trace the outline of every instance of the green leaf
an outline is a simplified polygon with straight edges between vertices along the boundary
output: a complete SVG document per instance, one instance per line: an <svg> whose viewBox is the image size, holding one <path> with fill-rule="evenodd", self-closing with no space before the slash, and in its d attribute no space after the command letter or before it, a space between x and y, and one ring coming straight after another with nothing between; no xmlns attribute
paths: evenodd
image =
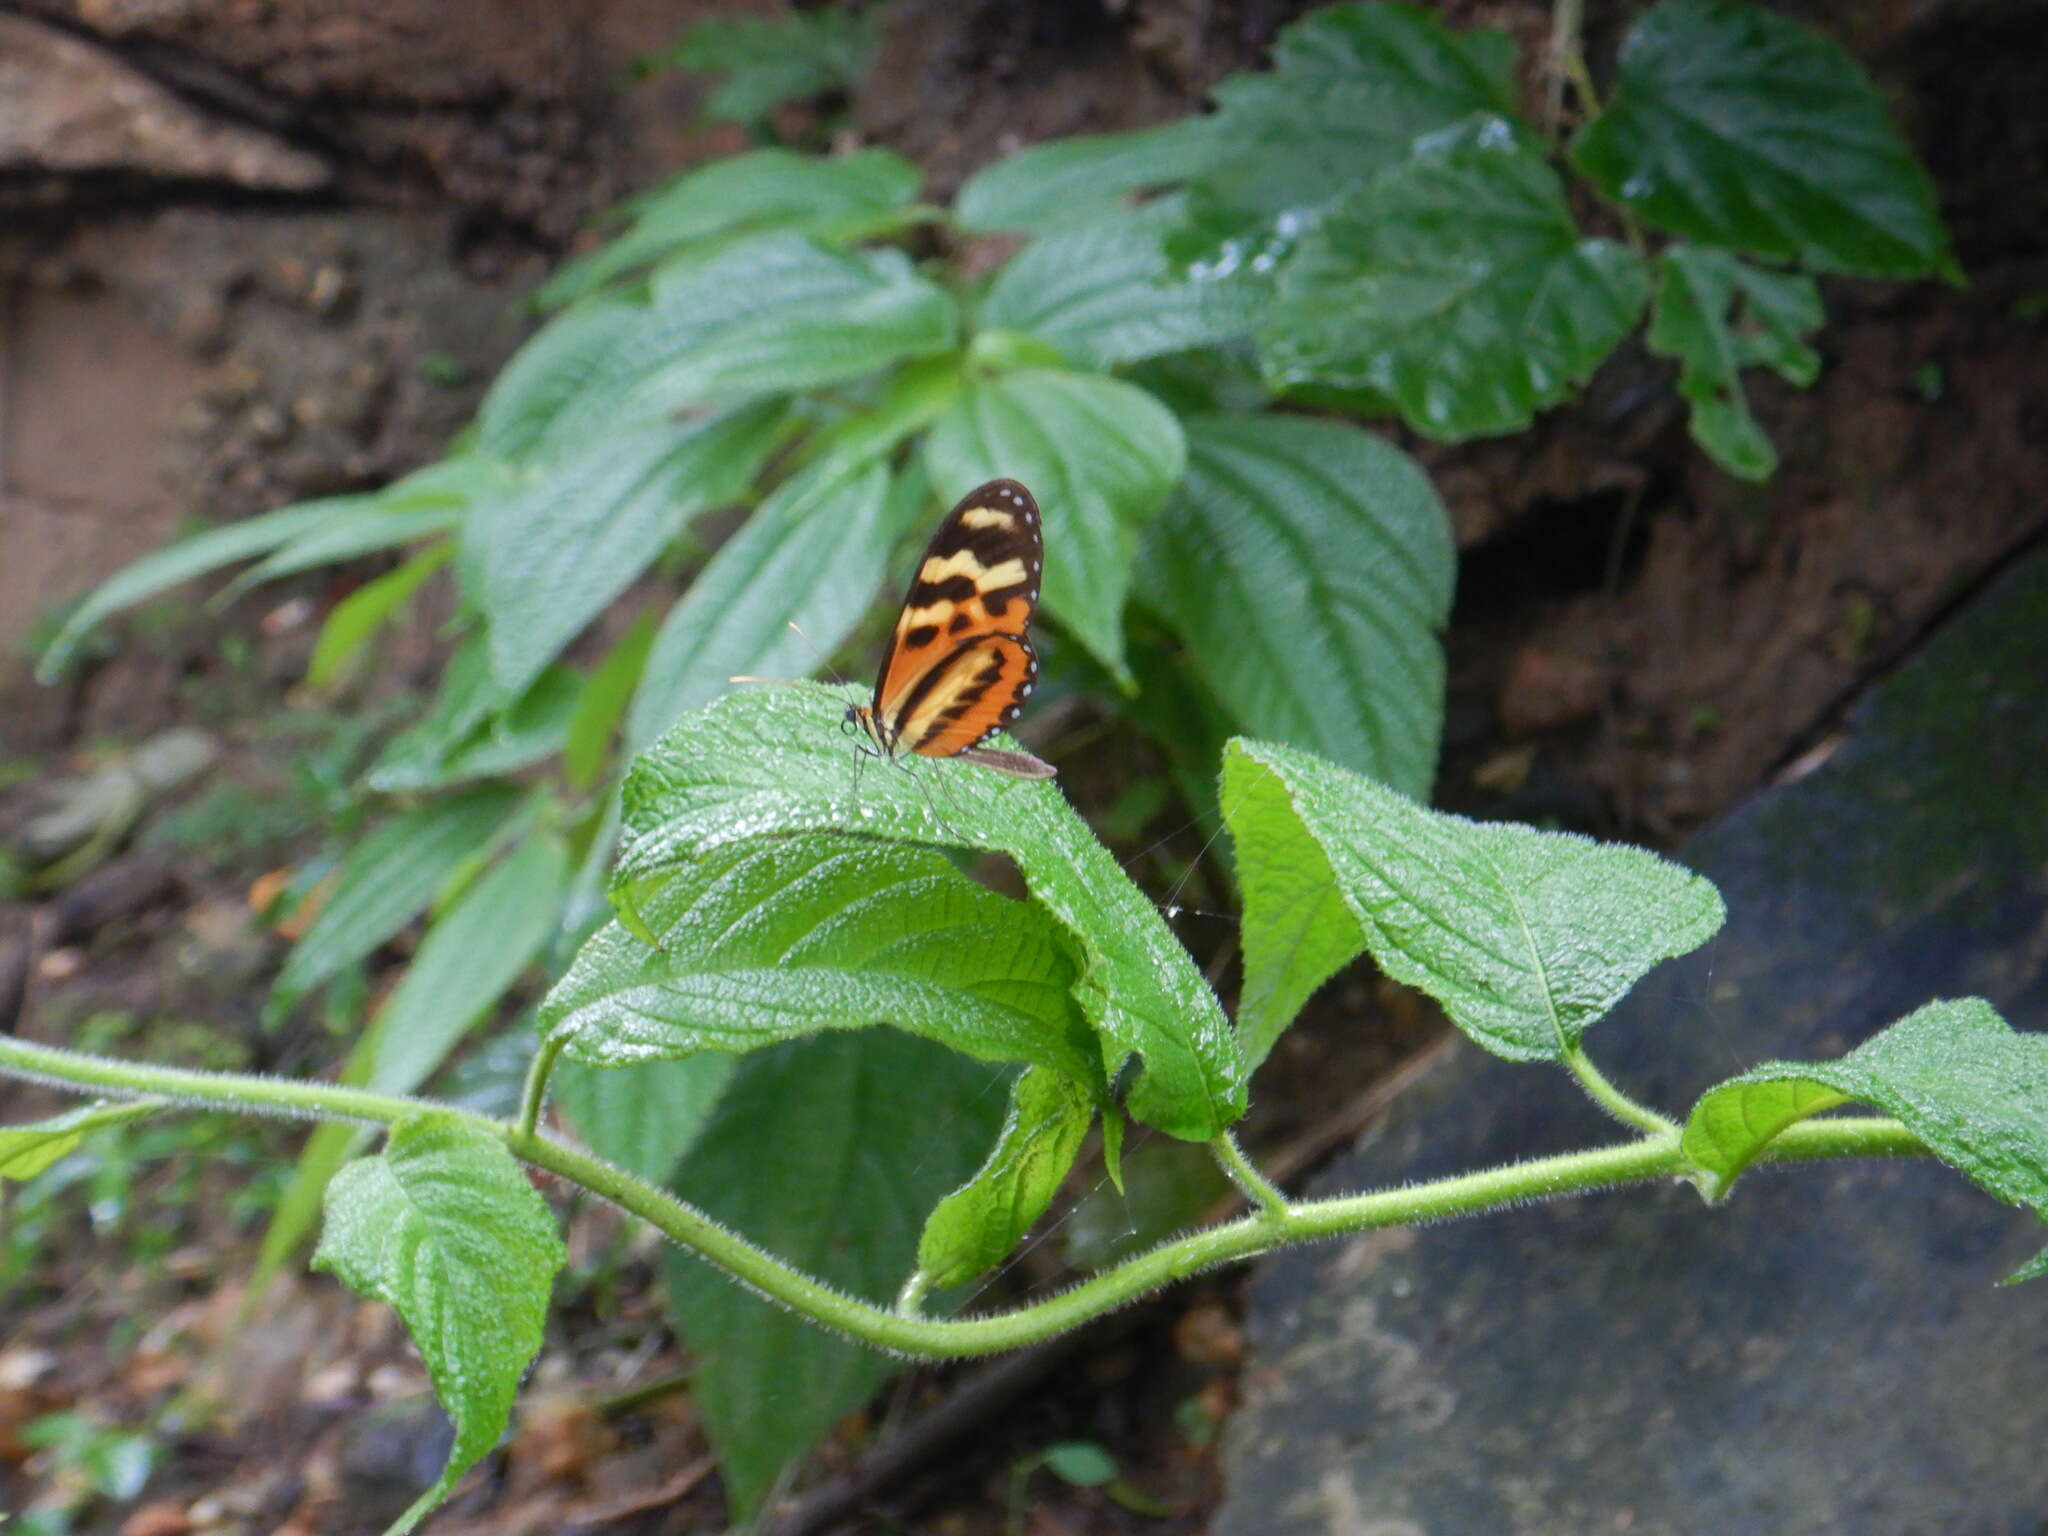
<svg viewBox="0 0 2048 1536"><path fill-rule="evenodd" d="M540 1010L541 1031L571 1059L601 1067L715 1050L744 1053L815 1031L889 1023L985 1061L1037 1063L1083 1081L1100 1075L1092 1040L1072 996L1077 970L1058 925L1038 907L1010 900L967 879L940 853L833 834L808 834L728 845L691 860L636 905L635 927L655 938L654 946L615 921L587 942Z"/></svg>
<svg viewBox="0 0 2048 1536"><path fill-rule="evenodd" d="M509 991L555 931L568 872L568 853L559 838L536 834L473 883L427 931L410 966L373 1023L376 1039L368 1086L381 1093L408 1094L418 1090L460 1040Z"/></svg>
<svg viewBox="0 0 2048 1536"><path fill-rule="evenodd" d="M1498 30L1452 33L1427 7L1398 4L1345 4L1326 7L1283 29L1272 47L1273 69L1233 76L1217 88L1214 133L1230 152L1195 180L1194 225L1186 253L1207 244L1202 262L1213 269L1241 265L1263 249L1273 255L1333 200L1408 157L1421 143L1474 115L1512 112L1514 45Z"/></svg>
<svg viewBox="0 0 2048 1536"><path fill-rule="evenodd" d="M293 950L277 980L272 1007L281 1010L376 949L419 913L461 862L484 847L511 811L519 793L509 785L486 785L396 816L356 844L341 864L332 893Z"/></svg>
<svg viewBox="0 0 2048 1536"><path fill-rule="evenodd" d="M120 1102L96 1101L29 1124L0 1126L0 1180L24 1181L37 1176L77 1148L85 1133L107 1126L125 1123L149 1115L164 1107L163 1100L145 1099Z"/></svg>
<svg viewBox="0 0 2048 1536"><path fill-rule="evenodd" d="M619 724L638 685L656 632L652 614L642 614L585 681L567 730L563 766L564 779L572 790L585 791L593 787L603 766L615 727Z"/></svg>
<svg viewBox="0 0 2048 1536"><path fill-rule="evenodd" d="M1094 369L1205 346L1249 333L1261 317L1270 286L1266 278L1249 274L1199 280L1174 275L1163 245L1165 232L1184 217L1178 199L1165 199L1137 212L1112 212L1038 236L998 271L978 314L981 327L1026 332L1054 346L1071 364Z"/></svg>
<svg viewBox="0 0 2048 1536"><path fill-rule="evenodd" d="M387 1536L403 1536L443 1499L463 1473L492 1449L506 1428L519 1381L540 1347L553 1277L566 1257L551 1212L500 1140L452 1116L427 1114L401 1121L393 1130L385 1153L344 1166L328 1187L324 1233L312 1264L334 1274L361 1297L391 1304L403 1322L457 1431L443 1475L387 1530Z"/></svg>
<svg viewBox="0 0 2048 1536"><path fill-rule="evenodd" d="M922 178L918 168L886 148L868 148L829 158L772 146L718 159L691 169L635 199L623 210L631 226L596 252L565 264L535 295L537 305L553 309L702 242L779 229L828 240L839 229L870 227L882 216L911 204Z"/></svg>
<svg viewBox="0 0 2048 1536"><path fill-rule="evenodd" d="M682 1059L638 1062L628 1068L597 1068L573 1061L559 1063L551 1080L556 1101L580 1135L596 1154L653 1184L667 1184L681 1158L702 1133L739 1064L738 1057L710 1052Z"/></svg>
<svg viewBox="0 0 2048 1536"><path fill-rule="evenodd" d="M1012 1085L1010 1106L996 1144L973 1178L938 1204L924 1226L918 1249L918 1268L932 1287L942 1289L966 1284L1004 1260L1048 1207L1072 1166L1093 1119L1098 1095L1085 1083L1044 1068L1030 1068L1018 1076Z"/></svg>
<svg viewBox="0 0 2048 1536"><path fill-rule="evenodd" d="M360 504L365 498L349 496L302 503L198 533L156 551L126 567L96 588L71 612L37 663L37 678L46 684L56 681L85 634L114 613L213 570L266 553L323 524L326 520Z"/></svg>
<svg viewBox="0 0 2048 1536"><path fill-rule="evenodd" d="M441 542L423 550L398 567L363 585L335 606L324 623L307 667L306 683L313 688L331 687L348 663L374 635L454 553L453 543Z"/></svg>
<svg viewBox="0 0 2048 1536"><path fill-rule="evenodd" d="M1706 1198L1718 1201L1741 1172L1767 1150L1772 1139L1796 1121L1854 1099L1896 1117L1935 1154L1999 1200L2031 1210L2048 1222L2048 1035L2016 1033L1983 999L1930 1002L1833 1062L1769 1062L1707 1091L1689 1117L1680 1145ZM2012 1279L2041 1272L2038 1259Z"/></svg>
<svg viewBox="0 0 2048 1536"><path fill-rule="evenodd" d="M704 106L707 118L758 127L783 103L852 88L866 71L882 9L878 4L865 10L820 10L773 17L710 17L691 24L674 45L649 62L683 69L728 75Z"/></svg>
<svg viewBox="0 0 2048 1536"><path fill-rule="evenodd" d="M1240 1116L1245 1101L1236 1047L1216 999L1153 906L1048 781L1017 781L967 763L917 759L856 774L857 755L840 730L846 706L860 691L799 684L729 696L683 720L631 767L624 792L624 837L611 895L632 927L663 884L722 846L805 831L848 832L883 841L974 847L1007 853L1021 870L1033 898L1061 922L1085 958L1077 999L1102 1042L1104 1066L1111 1078L1133 1052L1145 1061L1127 1100L1132 1115L1175 1136L1206 1141Z"/></svg>
<svg viewBox="0 0 2048 1536"><path fill-rule="evenodd" d="M1193 116L1152 127L1100 135L1075 135L1030 145L978 171L963 184L954 202L954 220L971 230L1038 229L1097 217L1118 207L1125 195L1176 184L1207 169L1224 153L1226 142L1215 118Z"/></svg>
<svg viewBox="0 0 2048 1536"><path fill-rule="evenodd" d="M562 460L502 505L478 509L463 526L464 570L486 622L492 673L501 697L517 697L583 628L633 582L699 513L739 499L786 431L786 414L773 403L748 407L682 427L669 421L595 438L585 452Z"/></svg>
<svg viewBox="0 0 2048 1536"><path fill-rule="evenodd" d="M1647 340L1652 351L1681 361L1680 392L1691 404L1690 429L1695 441L1728 472L1753 481L1767 478L1776 467L1777 453L1751 414L1739 380L1744 366L1766 365L1790 382L1805 388L1818 376L1820 357L1803 339L1822 325L1823 313L1819 291L1811 278L1754 268L1724 251L1682 244L1667 249L1660 261L1661 280Z"/></svg>
<svg viewBox="0 0 2048 1536"><path fill-rule="evenodd" d="M1417 797L1426 796L1433 777L1442 716L1445 663L1438 637L1448 616L1456 564L1447 515L1422 469L1398 449L1354 427L1295 416L1189 418L1189 467L1183 488L1152 527L1141 566L1145 599L1186 641L1189 662L1248 732L1311 750Z"/></svg>
<svg viewBox="0 0 2048 1536"><path fill-rule="evenodd" d="M474 455L460 455L426 466L370 496L356 498L314 528L298 536L238 576L215 601L216 605L259 583L320 566L341 563L426 538L459 526L472 503L504 494L514 482L509 466Z"/></svg>
<svg viewBox="0 0 2048 1536"><path fill-rule="evenodd" d="M1650 222L1680 236L1822 271L1876 277L1961 276L1936 207L1932 184L1887 114L1882 96L1854 60L1836 44L1792 18L1731 0L1666 0L1638 18L1621 50L1619 83L1605 111L1586 125L1572 147L1573 163L1610 198Z"/></svg>
<svg viewBox="0 0 2048 1536"><path fill-rule="evenodd" d="M443 788L478 779L512 774L562 750L582 691L583 677L570 667L555 666L546 669L527 692L506 707L497 707L494 687L469 677L445 680L444 697L449 712L445 717L440 703L426 721L394 738L368 771L365 782L379 793L404 793ZM480 716L457 727L448 722L465 714L479 692L489 703Z"/></svg>
<svg viewBox="0 0 2048 1536"><path fill-rule="evenodd" d="M822 1037L748 1059L673 1182L677 1193L761 1246L841 1290L882 1302L892 1299L914 1260L920 1223L933 1202L968 1175L995 1132L1003 1100L1000 1078L988 1068L894 1031L881 1029ZM718 1453L735 1515L744 1520L787 1462L802 1454L831 1424L862 1404L896 1367L887 1356L825 1331L737 1286L724 1274L673 1248L666 1262L670 1311L696 1363L691 1392Z"/></svg>
<svg viewBox="0 0 2048 1536"><path fill-rule="evenodd" d="M1566 398L1634 326L1649 295L1649 269L1627 246L1579 236L1554 171L1497 124L1392 168L1339 202L1309 236L1284 272L1259 343L1270 382L1370 389L1390 401L1414 431L1451 440L1524 429L1537 410Z"/></svg>
<svg viewBox="0 0 2048 1536"><path fill-rule="evenodd" d="M474 431L479 450L511 462L530 463L584 450L592 432L553 434L555 421L585 394L595 389L619 354L650 320L649 305L643 297L600 296L562 313L531 336L497 374L480 405Z"/></svg>
<svg viewBox="0 0 2048 1536"><path fill-rule="evenodd" d="M497 696L490 675L484 635L474 631L457 646L443 666L439 687L427 714L390 739L366 773L368 786L380 792L392 792L433 783L450 754L472 738L490 717Z"/></svg>
<svg viewBox="0 0 2048 1536"><path fill-rule="evenodd" d="M1258 1061L1310 993L1363 947L1388 976L1434 996L1458 1027L1487 1050L1512 1060L1559 1060L1654 964L1698 947L1720 927L1725 911L1712 883L1644 850L1515 825L1480 823L1426 809L1393 791L1295 748L1238 740L1227 749L1224 767L1224 815L1233 832L1245 902L1243 933L1246 978L1239 1019L1248 1058Z"/></svg>
<svg viewBox="0 0 2048 1536"><path fill-rule="evenodd" d="M632 751L652 741L685 711L727 691L733 675L798 676L818 666L851 632L876 596L891 543L889 473L885 463L852 464L829 457L782 485L719 550L661 624L628 717L627 740Z"/></svg>
<svg viewBox="0 0 2048 1536"><path fill-rule="evenodd" d="M2048 1275L2048 1249L2045 1249L2001 1281L2000 1285L2013 1285Z"/></svg>
<svg viewBox="0 0 2048 1536"><path fill-rule="evenodd" d="M1027 368L971 382L953 407L935 423L925 442L925 466L944 497L954 496L999 475L1021 480L1048 511L1043 595L1047 609L1123 682L1129 682L1123 649L1122 614L1140 533L1183 474L1187 446L1174 414L1141 388L1105 377L1043 368Z"/></svg>
<svg viewBox="0 0 2048 1536"><path fill-rule="evenodd" d="M1106 1485L1118 1476L1118 1468L1114 1458L1100 1446L1091 1442L1076 1441L1057 1444L1048 1448L1043 1454L1046 1467L1062 1480L1073 1486L1092 1488Z"/></svg>
<svg viewBox="0 0 2048 1536"><path fill-rule="evenodd" d="M770 233L737 243L705 258L673 262L654 272L645 301L603 300L570 309L541 330L500 376L479 418L487 446L507 435L527 457L556 458L626 426L669 418L684 408L741 401L862 378L903 360L949 349L957 338L958 310L950 295L918 275L899 250L832 251L794 234ZM522 367L529 351L542 360Z"/></svg>

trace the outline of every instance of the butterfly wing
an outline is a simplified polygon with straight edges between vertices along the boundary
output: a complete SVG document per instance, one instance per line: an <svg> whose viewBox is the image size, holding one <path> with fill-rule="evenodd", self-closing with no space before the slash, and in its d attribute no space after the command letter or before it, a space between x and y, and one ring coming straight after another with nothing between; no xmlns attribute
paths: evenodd
<svg viewBox="0 0 2048 1536"><path fill-rule="evenodd" d="M932 757L948 757L976 747L993 732L1012 723L1035 683L1037 663L1029 643L1019 636L991 635L964 642L921 677L908 696L894 726L899 747Z"/></svg>
<svg viewBox="0 0 2048 1536"><path fill-rule="evenodd" d="M995 480L972 491L947 516L928 545L912 582L876 687L873 712L889 745L931 756L951 756L971 748L1016 717L1036 681L1037 662L1024 633L1040 592L1044 544L1038 508L1027 490L1013 480Z"/></svg>

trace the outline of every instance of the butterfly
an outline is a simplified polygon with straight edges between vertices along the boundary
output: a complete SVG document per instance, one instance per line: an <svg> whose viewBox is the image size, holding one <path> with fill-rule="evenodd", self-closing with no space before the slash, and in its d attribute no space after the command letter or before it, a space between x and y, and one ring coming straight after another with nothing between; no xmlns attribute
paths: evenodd
<svg viewBox="0 0 2048 1536"><path fill-rule="evenodd" d="M1038 507L1027 489L1011 479L996 479L967 494L942 522L920 560L878 677L871 705L849 705L845 719L865 732L876 755L893 760L906 751L930 757L955 757L1020 778L1047 778L1057 770L1026 752L985 747L981 743L1014 720L1034 688L1039 665L1025 632L1040 593L1044 539Z"/></svg>

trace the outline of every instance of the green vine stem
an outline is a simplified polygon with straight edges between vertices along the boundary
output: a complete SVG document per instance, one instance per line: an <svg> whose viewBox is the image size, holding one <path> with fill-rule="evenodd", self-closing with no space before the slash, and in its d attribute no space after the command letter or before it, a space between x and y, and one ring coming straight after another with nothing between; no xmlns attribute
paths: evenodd
<svg viewBox="0 0 2048 1536"><path fill-rule="evenodd" d="M1274 1218L1284 1216L1289 1208L1285 1195L1259 1172L1246 1156L1231 1132L1225 1131L1209 1143L1223 1169L1258 1211Z"/></svg>
<svg viewBox="0 0 2048 1536"><path fill-rule="evenodd" d="M515 1155L640 1217L757 1290L816 1322L879 1348L917 1357L944 1358L992 1354L1044 1341L1188 1275L1291 1245L1347 1233L1442 1219L1556 1195L1686 1176L1677 1137L1667 1134L1381 1191L1281 1205L1168 1241L1052 1297L1001 1312L951 1320L907 1316L839 1293L724 1228L690 1205L573 1146L518 1126L430 1102L340 1086L137 1064L0 1037L0 1074L122 1097L162 1096L196 1108L341 1119L389 1126L423 1111L450 1115L502 1140ZM1809 1119L1787 1129L1767 1148L1766 1160L1782 1162L1924 1153L1924 1146L1896 1121L1879 1117Z"/></svg>
<svg viewBox="0 0 2048 1536"><path fill-rule="evenodd" d="M1562 1063L1594 1101L1621 1123L1634 1127L1653 1137L1676 1137L1679 1131L1677 1124L1659 1113L1639 1103L1614 1085L1598 1070L1580 1047L1574 1045L1562 1055Z"/></svg>
<svg viewBox="0 0 2048 1536"><path fill-rule="evenodd" d="M520 1113L513 1132L513 1140L517 1142L529 1139L536 1133L545 1104L547 1090L552 1071L562 1049L562 1042L543 1039L531 1063L523 1086Z"/></svg>

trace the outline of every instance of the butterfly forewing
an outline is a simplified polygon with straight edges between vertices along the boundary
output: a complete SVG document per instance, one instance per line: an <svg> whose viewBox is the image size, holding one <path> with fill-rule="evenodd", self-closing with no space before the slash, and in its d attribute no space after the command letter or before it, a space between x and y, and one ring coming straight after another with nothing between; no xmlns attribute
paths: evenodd
<svg viewBox="0 0 2048 1536"><path fill-rule="evenodd" d="M1038 510L1027 489L1012 480L995 480L970 493L948 515L925 550L913 579L876 687L872 714L888 747L938 757L960 755L1015 719L1036 682L1037 662L1024 633L1039 595L1044 544ZM976 759L1007 772L1023 772L985 755Z"/></svg>

